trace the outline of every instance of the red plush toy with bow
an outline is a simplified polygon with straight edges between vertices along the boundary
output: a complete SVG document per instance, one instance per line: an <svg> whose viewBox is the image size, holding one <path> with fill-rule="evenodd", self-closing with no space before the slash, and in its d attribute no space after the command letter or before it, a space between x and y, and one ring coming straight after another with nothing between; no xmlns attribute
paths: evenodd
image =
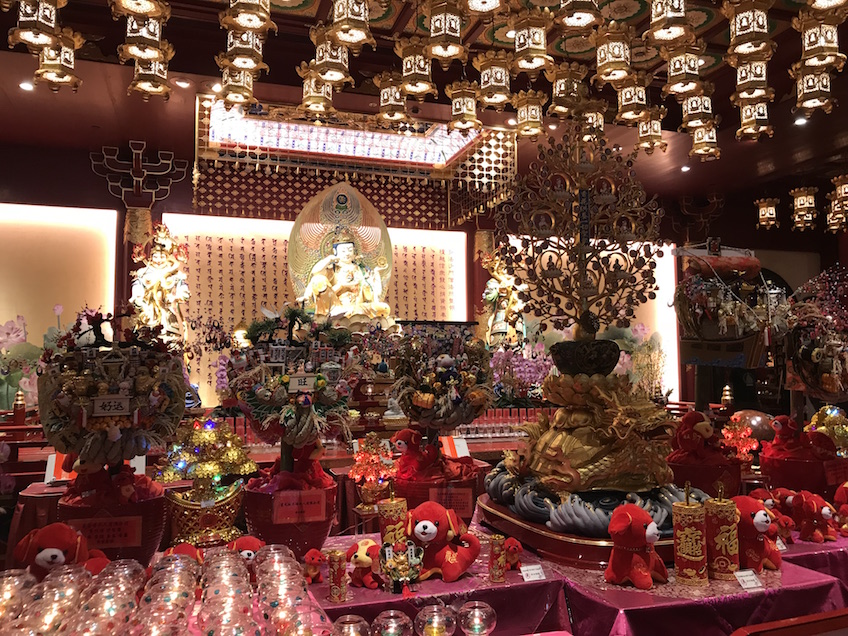
<svg viewBox="0 0 848 636"><path fill-rule="evenodd" d="M27 565L30 571L38 580L42 580L50 570L63 565L81 564L93 574L97 574L109 563L109 559L99 550L93 549L89 550L86 538L75 529L63 523L53 523L39 529L32 530L16 545L13 556L19 563Z"/></svg>
<svg viewBox="0 0 848 636"><path fill-rule="evenodd" d="M764 505L760 501L749 496L737 496L732 498L737 507L737 525L739 545L740 569L751 569L758 573L765 569L779 569L782 561L780 553L772 540L767 535L772 523L772 519Z"/></svg>
<svg viewBox="0 0 848 636"><path fill-rule="evenodd" d="M798 527L800 540L818 543L826 541L835 541L838 537L835 518L836 512L833 506L825 501L820 495L805 491L801 491L794 496L793 507L796 513L794 519Z"/></svg>
<svg viewBox="0 0 848 636"><path fill-rule="evenodd" d="M311 548L304 556L304 575L308 584L321 583L323 579L321 572L321 565L327 560L326 556L319 549Z"/></svg>
<svg viewBox="0 0 848 636"><path fill-rule="evenodd" d="M668 461L675 463L688 464L694 463L701 464L729 464L729 459L721 444L721 440L707 416L700 412L692 411L687 413L682 417L675 436L673 444L675 448L668 457Z"/></svg>
<svg viewBox="0 0 848 636"><path fill-rule="evenodd" d="M380 571L379 556L379 545L371 539L364 539L352 545L346 553L347 560L353 564L354 568L350 578L351 585L357 587L364 587L375 590L381 582L377 575Z"/></svg>
<svg viewBox="0 0 848 636"><path fill-rule="evenodd" d="M510 537L505 540L504 545L504 549L506 560L506 570L519 570L521 566L520 556L523 551L523 547L517 539Z"/></svg>
<svg viewBox="0 0 848 636"><path fill-rule="evenodd" d="M245 535L228 544L229 548L239 553L241 557L249 563L252 562L259 549L265 546L265 542L255 537L249 535Z"/></svg>
<svg viewBox="0 0 848 636"><path fill-rule="evenodd" d="M764 488L758 488L750 491L749 496L761 502L767 510L772 521L771 525L766 535L774 541L779 537L786 545L793 544L794 540L792 534L796 527L795 522L791 516L784 514L781 510L776 497L773 493Z"/></svg>
<svg viewBox="0 0 848 636"><path fill-rule="evenodd" d="M397 468L397 477L403 479L413 479L419 473L434 462L437 454L435 446L428 445L423 453L420 447L422 439L419 432L409 429L403 429L394 434L390 441L401 455L396 464Z"/></svg>
<svg viewBox="0 0 848 636"><path fill-rule="evenodd" d="M630 582L637 588L645 590L650 589L654 581L665 583L668 579L668 573L664 564L655 551L654 544L660 537L659 529L650 514L636 504L626 504L616 507L609 522L608 530L614 544L608 565L604 573L605 580L609 583L620 585Z"/></svg>
<svg viewBox="0 0 848 636"><path fill-rule="evenodd" d="M453 510L449 510L435 502L427 501L408 512L407 523L407 536L424 548L423 562L419 580L424 580L439 573L445 582L451 582L459 579L476 559L480 551L480 543L476 536L470 533Z"/></svg>

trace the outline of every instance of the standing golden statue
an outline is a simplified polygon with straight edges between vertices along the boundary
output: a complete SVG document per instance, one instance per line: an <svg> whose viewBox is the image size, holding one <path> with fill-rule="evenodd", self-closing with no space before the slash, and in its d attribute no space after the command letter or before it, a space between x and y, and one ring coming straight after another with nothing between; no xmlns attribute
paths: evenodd
<svg viewBox="0 0 848 636"><path fill-rule="evenodd" d="M519 293L527 291L528 286L517 282L515 276L508 274L504 262L495 254L482 255L481 262L483 266L489 273L491 277L487 282L483 295L483 301L487 305L489 313L487 324L486 341L491 346L519 344L523 343L526 333L523 312L525 304L521 299Z"/></svg>
<svg viewBox="0 0 848 636"><path fill-rule="evenodd" d="M146 243L135 245L133 252L133 262L143 262L143 267L133 272L132 294L129 301L136 309L136 325L154 329L161 326L161 337L165 342L182 344L186 341L187 327L181 305L189 300L190 294L186 274L181 270L188 257L186 246L175 241L165 225L159 223Z"/></svg>

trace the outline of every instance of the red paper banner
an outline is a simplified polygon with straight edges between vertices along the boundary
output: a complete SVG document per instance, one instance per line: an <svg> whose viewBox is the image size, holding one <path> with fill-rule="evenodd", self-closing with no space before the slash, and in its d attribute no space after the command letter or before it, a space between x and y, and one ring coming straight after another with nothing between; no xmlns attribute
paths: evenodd
<svg viewBox="0 0 848 636"><path fill-rule="evenodd" d="M300 523L326 520L326 495L325 490L317 490L294 491L281 491L274 494L273 502L272 519L274 524Z"/></svg>

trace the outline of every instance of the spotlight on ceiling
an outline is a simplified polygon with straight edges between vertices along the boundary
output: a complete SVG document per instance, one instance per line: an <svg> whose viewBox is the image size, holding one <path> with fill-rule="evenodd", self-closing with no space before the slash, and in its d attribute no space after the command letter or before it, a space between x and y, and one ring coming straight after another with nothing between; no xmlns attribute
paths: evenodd
<svg viewBox="0 0 848 636"><path fill-rule="evenodd" d="M691 170L691 167L687 165L683 165L682 167L681 165L681 172L687 172Z"/></svg>
<svg viewBox="0 0 848 636"><path fill-rule="evenodd" d="M183 78L177 78L172 81L177 87L185 89L191 87L191 81L187 79Z"/></svg>
<svg viewBox="0 0 848 636"><path fill-rule="evenodd" d="M794 120L794 124L797 126L802 126L807 124L807 118L803 116L799 116Z"/></svg>
<svg viewBox="0 0 848 636"><path fill-rule="evenodd" d="M506 123L511 126L513 126L517 125L517 120L514 118L509 118Z"/></svg>
<svg viewBox="0 0 848 636"><path fill-rule="evenodd" d="M34 90L34 84L31 82L27 81L23 81L19 83L19 88L25 91L30 91Z"/></svg>
<svg viewBox="0 0 848 636"><path fill-rule="evenodd" d="M222 87L221 83L217 82L211 86L211 90L215 93L219 93L222 89Z"/></svg>

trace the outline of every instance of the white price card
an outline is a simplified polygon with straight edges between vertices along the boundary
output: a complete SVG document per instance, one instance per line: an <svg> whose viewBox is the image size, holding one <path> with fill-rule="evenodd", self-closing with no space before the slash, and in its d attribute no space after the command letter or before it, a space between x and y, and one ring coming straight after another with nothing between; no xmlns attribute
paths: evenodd
<svg viewBox="0 0 848 636"><path fill-rule="evenodd" d="M740 570L734 573L738 582L743 589L747 591L763 589L762 582L754 571L750 569L745 570Z"/></svg>
<svg viewBox="0 0 848 636"><path fill-rule="evenodd" d="M525 582L543 580L547 579L545 573L541 564L532 564L530 565L523 565L520 569L520 573Z"/></svg>
<svg viewBox="0 0 848 636"><path fill-rule="evenodd" d="M780 537L777 537L775 541L776 546L779 551L783 552L787 550L787 546L786 545Z"/></svg>

